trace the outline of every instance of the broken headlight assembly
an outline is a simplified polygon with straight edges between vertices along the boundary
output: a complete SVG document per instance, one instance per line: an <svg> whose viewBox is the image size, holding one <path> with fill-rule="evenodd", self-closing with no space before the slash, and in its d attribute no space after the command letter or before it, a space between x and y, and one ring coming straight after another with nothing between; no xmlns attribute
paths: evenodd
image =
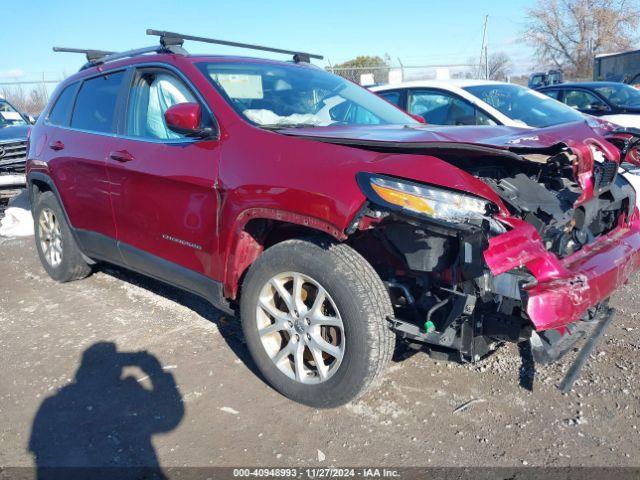
<svg viewBox="0 0 640 480"><path fill-rule="evenodd" d="M486 219L492 211L494 207L491 202L473 196L428 185L381 175L359 174L358 179L361 188L370 201L393 210L399 210L445 222L452 223L479 221Z"/></svg>

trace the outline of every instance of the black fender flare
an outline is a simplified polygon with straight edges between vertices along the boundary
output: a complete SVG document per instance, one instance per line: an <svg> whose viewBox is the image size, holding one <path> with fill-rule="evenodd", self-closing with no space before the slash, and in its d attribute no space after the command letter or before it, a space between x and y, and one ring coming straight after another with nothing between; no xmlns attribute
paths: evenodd
<svg viewBox="0 0 640 480"><path fill-rule="evenodd" d="M34 211L34 189L33 191L34 181L46 183L50 190L56 197L72 235L78 246L83 245L79 240L76 230L70 220L63 202L55 183L51 177L45 173L41 172L29 172L27 176L26 183L28 191L28 196L32 214ZM35 216L34 221L35 223Z"/></svg>

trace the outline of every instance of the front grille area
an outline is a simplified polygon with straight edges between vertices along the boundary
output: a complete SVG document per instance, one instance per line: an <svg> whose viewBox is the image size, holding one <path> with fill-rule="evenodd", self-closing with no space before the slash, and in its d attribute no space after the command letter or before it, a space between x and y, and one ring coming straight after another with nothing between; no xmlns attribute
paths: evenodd
<svg viewBox="0 0 640 480"><path fill-rule="evenodd" d="M617 162L613 161L605 161L600 163L596 163L594 167L595 179L595 187L599 190L608 186L615 180L619 166Z"/></svg>
<svg viewBox="0 0 640 480"><path fill-rule="evenodd" d="M24 171L26 159L26 140L13 140L6 142L0 142L0 171L5 171L9 170L14 171Z"/></svg>

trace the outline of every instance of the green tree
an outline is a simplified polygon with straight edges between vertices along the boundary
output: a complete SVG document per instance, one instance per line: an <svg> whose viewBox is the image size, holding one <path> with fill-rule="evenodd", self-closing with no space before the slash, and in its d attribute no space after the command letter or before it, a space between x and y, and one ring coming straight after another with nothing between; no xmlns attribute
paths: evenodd
<svg viewBox="0 0 640 480"><path fill-rule="evenodd" d="M373 74L375 83L386 83L388 80L388 75L390 67L390 59L388 55L384 57L376 56L359 56L354 59L345 62L328 68L332 72L357 83L360 83L361 74Z"/></svg>

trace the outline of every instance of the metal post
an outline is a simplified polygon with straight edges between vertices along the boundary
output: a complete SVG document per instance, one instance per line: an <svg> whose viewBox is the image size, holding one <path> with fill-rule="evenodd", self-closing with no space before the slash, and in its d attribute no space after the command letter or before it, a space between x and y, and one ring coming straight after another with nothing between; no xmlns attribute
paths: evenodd
<svg viewBox="0 0 640 480"><path fill-rule="evenodd" d="M488 15L489 14L485 15L485 20L483 30L482 44L478 66L479 70L483 68L482 67L482 65L483 53L485 56L487 51L486 44L487 28L488 20ZM487 64L488 66L488 60L486 60L485 65L485 76L488 69ZM481 75L480 70L477 75L479 76Z"/></svg>
<svg viewBox="0 0 640 480"><path fill-rule="evenodd" d="M605 317L599 323L588 339L572 365L571 365L564 378L559 386L560 390L566 393L570 392L573 385L586 361L599 340L611 323L615 313L615 309L609 309Z"/></svg>

